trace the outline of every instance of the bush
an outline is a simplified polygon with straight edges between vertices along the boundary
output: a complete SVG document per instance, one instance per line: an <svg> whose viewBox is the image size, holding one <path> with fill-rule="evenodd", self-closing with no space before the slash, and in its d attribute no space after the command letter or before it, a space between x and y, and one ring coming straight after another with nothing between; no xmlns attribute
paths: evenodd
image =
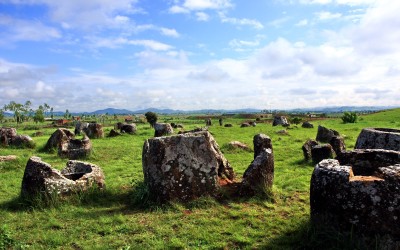
<svg viewBox="0 0 400 250"><path fill-rule="evenodd" d="M345 123L356 123L357 121L358 116L357 116L356 112L344 112L343 116L341 118L344 124Z"/></svg>

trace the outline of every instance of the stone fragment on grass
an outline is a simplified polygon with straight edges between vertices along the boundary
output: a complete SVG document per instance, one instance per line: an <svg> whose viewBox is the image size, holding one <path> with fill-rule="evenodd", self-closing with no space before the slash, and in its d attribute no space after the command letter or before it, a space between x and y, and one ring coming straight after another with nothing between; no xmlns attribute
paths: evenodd
<svg viewBox="0 0 400 250"><path fill-rule="evenodd" d="M258 134L253 137L254 149L254 159L250 165L246 170L243 176L240 193L246 196L253 195L259 193L266 193L271 189L273 185L274 173L274 159L271 140L269 137L263 134Z"/></svg>
<svg viewBox="0 0 400 250"><path fill-rule="evenodd" d="M9 155L5 156L0 156L0 162L10 161L18 159L17 158L17 156L15 155Z"/></svg>
<svg viewBox="0 0 400 250"><path fill-rule="evenodd" d="M332 146L329 144L324 144L322 145L318 145L312 146L311 153L312 157L312 161L315 163L317 163L325 159L328 159L333 158L334 151L333 150Z"/></svg>
<svg viewBox="0 0 400 250"><path fill-rule="evenodd" d="M0 143L4 146L12 146L22 148L34 148L35 144L33 140L30 136L26 135L19 135L17 134L17 130L14 128L0 128Z"/></svg>
<svg viewBox="0 0 400 250"><path fill-rule="evenodd" d="M400 151L400 130L396 129L382 128L364 128L359 135L356 142L355 149L384 149L391 150Z"/></svg>
<svg viewBox="0 0 400 250"><path fill-rule="evenodd" d="M89 138L85 135L82 139L73 139L63 140L59 146L58 149L58 155L63 158L67 158L71 160L88 158L91 153L92 149L92 144Z"/></svg>
<svg viewBox="0 0 400 250"><path fill-rule="evenodd" d="M290 125L288 122L286 117L284 116L274 116L273 125L274 126L282 125L282 126L286 127Z"/></svg>
<svg viewBox="0 0 400 250"><path fill-rule="evenodd" d="M180 200L185 201L206 195L215 195L220 187L220 180L233 181L235 175L229 163L220 150L218 145L212 135L207 131L202 132L188 133L167 137L159 137L146 140L143 147L142 162L145 182L151 195L157 200L161 202L172 200Z"/></svg>
<svg viewBox="0 0 400 250"><path fill-rule="evenodd" d="M307 161L311 159L312 159L312 147L313 147L319 144L317 141L310 139L303 144L302 149L305 160Z"/></svg>
<svg viewBox="0 0 400 250"><path fill-rule="evenodd" d="M316 165L311 179L310 192L311 220L318 225L325 225L334 226L346 230L353 231L368 235L371 234L389 235L399 239L400 235L400 229L399 225L400 213L400 160L393 151L359 151L355 150L348 153L339 160L330 159L321 161ZM397 164L392 164L394 159L397 159ZM379 161L381 157L388 160Z"/></svg>
<svg viewBox="0 0 400 250"><path fill-rule="evenodd" d="M71 161L67 162L67 167L60 172L56 169L52 168L50 164L42 161L41 158L33 156L28 160L23 177L21 188L21 194L24 196L38 196L61 195L68 194L72 192L84 191L92 187L96 187L101 189L105 187L105 177L100 167L90 163L75 161Z"/></svg>
<svg viewBox="0 0 400 250"><path fill-rule="evenodd" d="M329 143L334 136L339 136L339 133L336 131L332 129L329 129L320 125L318 127L317 137L316 135L316 140L320 142Z"/></svg>
<svg viewBox="0 0 400 250"><path fill-rule="evenodd" d="M104 133L102 125L97 123L88 123L87 126L83 127L83 131L88 137L92 139L94 138L99 139L97 138L102 138L104 137Z"/></svg>
<svg viewBox="0 0 400 250"><path fill-rule="evenodd" d="M137 128L136 124L132 123L130 124L122 124L120 128L120 132L123 133L135 134L137 130Z"/></svg>
<svg viewBox="0 0 400 250"><path fill-rule="evenodd" d="M154 126L155 132L154 137L167 136L165 135L173 134L174 131L173 130L172 126L168 123L155 123Z"/></svg>
<svg viewBox="0 0 400 250"><path fill-rule="evenodd" d="M307 121L306 121L302 123L302 127L305 128L314 128L314 125Z"/></svg>
<svg viewBox="0 0 400 250"><path fill-rule="evenodd" d="M66 141L74 138L75 134L67 129L65 128L58 128L50 137L47 142L44 148L48 151L52 149L56 149L61 145L63 141Z"/></svg>
<svg viewBox="0 0 400 250"><path fill-rule="evenodd" d="M249 146L244 143L237 141L232 141L228 143L229 146L235 148L237 148L245 150L250 150Z"/></svg>

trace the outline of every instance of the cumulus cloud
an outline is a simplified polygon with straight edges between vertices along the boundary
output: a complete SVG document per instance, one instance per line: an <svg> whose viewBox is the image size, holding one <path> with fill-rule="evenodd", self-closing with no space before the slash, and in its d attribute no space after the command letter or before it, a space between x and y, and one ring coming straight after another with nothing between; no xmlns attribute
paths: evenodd
<svg viewBox="0 0 400 250"><path fill-rule="evenodd" d="M326 11L321 11L323 12L319 12L315 13L315 14L319 20L324 20L337 19L341 17L343 15L340 13L333 13Z"/></svg>
<svg viewBox="0 0 400 250"><path fill-rule="evenodd" d="M219 15L221 22L226 23L228 23L239 26L248 26L252 27L256 29L263 29L264 27L259 21L252 19L243 18L241 19L231 17L227 17L223 12L219 12Z"/></svg>
<svg viewBox="0 0 400 250"><path fill-rule="evenodd" d="M208 14L204 12L196 12L196 17L198 21L208 21L210 18Z"/></svg>
<svg viewBox="0 0 400 250"><path fill-rule="evenodd" d="M165 51L169 50L173 48L172 46L164 43L152 40L130 40L126 38L122 37L114 38L87 37L89 38L87 38L90 43L90 45L96 48L109 48L113 49L121 47L123 45L127 45L142 46L146 48L147 49L158 51Z"/></svg>
<svg viewBox="0 0 400 250"><path fill-rule="evenodd" d="M0 26L4 29L0 33L2 36L2 40L0 43L4 43L8 41L12 42L17 41L47 41L55 39L61 38L62 36L61 32L55 28L46 25L41 22L37 21L18 19L5 15L0 15Z"/></svg>

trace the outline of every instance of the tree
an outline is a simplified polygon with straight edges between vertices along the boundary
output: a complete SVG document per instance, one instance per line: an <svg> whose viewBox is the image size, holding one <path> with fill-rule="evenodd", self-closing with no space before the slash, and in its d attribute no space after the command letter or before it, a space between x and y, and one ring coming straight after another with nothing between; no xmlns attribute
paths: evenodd
<svg viewBox="0 0 400 250"><path fill-rule="evenodd" d="M10 103L4 106L4 110L8 110L13 112L14 118L17 123L17 125L22 122L22 118L24 109L24 105L17 103L13 101L10 101Z"/></svg>
<svg viewBox="0 0 400 250"><path fill-rule="evenodd" d="M44 103L43 108L44 116L46 116L46 112L48 112L50 108L50 106L46 103Z"/></svg>
<svg viewBox="0 0 400 250"><path fill-rule="evenodd" d="M0 109L0 123L3 122L4 117L5 115L4 114L4 110L2 109Z"/></svg>
<svg viewBox="0 0 400 250"><path fill-rule="evenodd" d="M53 107L50 108L51 115L51 119L53 119L54 115L53 117Z"/></svg>
<svg viewBox="0 0 400 250"><path fill-rule="evenodd" d="M44 110L39 107L36 111L33 118L35 123L42 122L40 123L44 122Z"/></svg>
<svg viewBox="0 0 400 250"><path fill-rule="evenodd" d="M357 121L357 117L358 119L356 112L344 112L343 116L341 118L344 124L345 123L356 123Z"/></svg>
<svg viewBox="0 0 400 250"><path fill-rule="evenodd" d="M70 114L68 109L67 108L64 115L64 118L67 118L65 119L69 118Z"/></svg>
<svg viewBox="0 0 400 250"><path fill-rule="evenodd" d="M291 119L291 123L298 125L299 124L303 121L302 120L300 117L294 117Z"/></svg>
<svg viewBox="0 0 400 250"><path fill-rule="evenodd" d="M152 128L153 126L154 128L155 123L156 123L158 118L156 113L149 111L150 112L146 112L145 115L146 119Z"/></svg>

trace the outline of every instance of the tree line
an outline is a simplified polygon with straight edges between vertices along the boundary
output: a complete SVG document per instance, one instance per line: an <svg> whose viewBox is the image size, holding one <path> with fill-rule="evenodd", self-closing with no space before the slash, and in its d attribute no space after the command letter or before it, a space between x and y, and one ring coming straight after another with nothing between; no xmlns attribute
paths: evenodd
<svg viewBox="0 0 400 250"><path fill-rule="evenodd" d="M33 110L31 101L27 100L24 104L15 102L16 101L10 101L10 103L5 105L4 106L0 111L0 119L1 123L4 120L5 116L5 111L9 111L13 113L14 120L18 123L17 124L27 121L31 119L36 123L40 122L44 122L45 116L45 115L50 113L51 118L53 118L53 107L51 107L46 103L42 104L44 105L39 105L38 109L34 109Z"/></svg>

